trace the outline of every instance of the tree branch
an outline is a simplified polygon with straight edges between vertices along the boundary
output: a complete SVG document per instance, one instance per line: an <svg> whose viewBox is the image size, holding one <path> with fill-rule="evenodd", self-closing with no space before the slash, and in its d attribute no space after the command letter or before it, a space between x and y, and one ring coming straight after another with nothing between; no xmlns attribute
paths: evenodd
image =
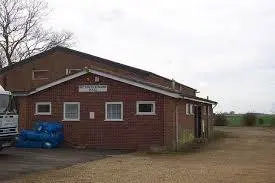
<svg viewBox="0 0 275 183"><path fill-rule="evenodd" d="M6 55L2 59L0 63L2 67L4 62L9 65L15 62L20 61L25 58L33 55L40 52L51 48L57 45L70 46L73 44L71 43L72 37L72 33L65 31L57 32L46 30L42 27L43 22L43 18L47 15L47 4L42 0L0 0L0 55Z"/></svg>

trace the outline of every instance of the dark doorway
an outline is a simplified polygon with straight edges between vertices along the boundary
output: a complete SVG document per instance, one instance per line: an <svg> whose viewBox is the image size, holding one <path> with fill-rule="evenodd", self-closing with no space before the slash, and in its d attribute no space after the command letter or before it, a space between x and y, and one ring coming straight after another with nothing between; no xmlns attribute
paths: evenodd
<svg viewBox="0 0 275 183"><path fill-rule="evenodd" d="M194 109L194 114L195 114L194 118L195 122L194 120L195 128L195 138L200 138L202 137L202 133L201 118L201 106L195 106Z"/></svg>

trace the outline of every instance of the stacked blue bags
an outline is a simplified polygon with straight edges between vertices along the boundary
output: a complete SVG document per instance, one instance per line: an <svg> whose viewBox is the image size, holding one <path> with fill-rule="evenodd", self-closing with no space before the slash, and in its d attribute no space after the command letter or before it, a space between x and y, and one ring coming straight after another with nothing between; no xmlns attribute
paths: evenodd
<svg viewBox="0 0 275 183"><path fill-rule="evenodd" d="M21 130L19 135L16 141L16 147L21 148L55 148L59 146L64 140L63 126L62 123L53 121L44 122L42 121L43 122L38 122L34 124L33 130Z"/></svg>

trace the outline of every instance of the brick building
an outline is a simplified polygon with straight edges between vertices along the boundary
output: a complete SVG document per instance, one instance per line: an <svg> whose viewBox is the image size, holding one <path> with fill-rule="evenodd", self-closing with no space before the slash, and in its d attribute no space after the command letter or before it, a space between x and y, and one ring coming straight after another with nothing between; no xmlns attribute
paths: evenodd
<svg viewBox="0 0 275 183"><path fill-rule="evenodd" d="M213 123L212 107L218 103L207 99L196 97L196 90L177 82L146 71L128 66L98 57L63 47L54 48L2 69L0 73L0 83L7 90L12 91L17 98L20 123L20 129L30 129L36 120L59 121L64 124L65 142L73 146L80 146L101 148L147 150L153 147L165 147L171 149L176 149L193 138L208 137L212 136Z"/></svg>

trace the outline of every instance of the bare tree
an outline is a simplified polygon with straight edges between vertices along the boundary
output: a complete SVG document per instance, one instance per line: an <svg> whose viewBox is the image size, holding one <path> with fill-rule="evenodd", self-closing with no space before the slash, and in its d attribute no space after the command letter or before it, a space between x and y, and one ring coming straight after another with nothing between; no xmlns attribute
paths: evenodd
<svg viewBox="0 0 275 183"><path fill-rule="evenodd" d="M0 0L0 66L1 68L5 66L10 65L21 60L40 52L44 51L58 45L70 47L72 43L72 33L64 31L62 32L58 32L47 30L42 26L43 20L48 14L47 4L42 0Z"/></svg>

